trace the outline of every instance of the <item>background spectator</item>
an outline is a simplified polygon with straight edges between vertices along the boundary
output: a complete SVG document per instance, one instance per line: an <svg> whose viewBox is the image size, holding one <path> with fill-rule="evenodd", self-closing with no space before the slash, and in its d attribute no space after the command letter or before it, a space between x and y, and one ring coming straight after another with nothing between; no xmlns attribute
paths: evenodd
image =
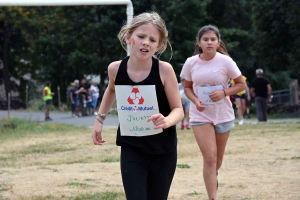
<svg viewBox="0 0 300 200"><path fill-rule="evenodd" d="M255 99L256 113L257 113L258 121L264 122L267 121L267 104L269 98L269 102L272 102L272 97L273 99L272 92L272 88L270 83L268 79L264 77L263 76L263 70L261 69L257 69L256 72L256 79L253 80L251 87L251 91L252 97L256 98Z"/></svg>

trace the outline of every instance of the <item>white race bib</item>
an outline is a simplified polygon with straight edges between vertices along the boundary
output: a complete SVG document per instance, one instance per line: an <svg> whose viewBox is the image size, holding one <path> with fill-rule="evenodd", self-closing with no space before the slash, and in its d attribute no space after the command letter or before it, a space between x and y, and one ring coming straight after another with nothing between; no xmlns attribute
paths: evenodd
<svg viewBox="0 0 300 200"><path fill-rule="evenodd" d="M147 119L153 115L159 113L157 98L156 94L155 85L139 85L133 86L115 85L116 93L117 105L118 115L120 126L121 136L145 136L157 134L162 132L162 129L154 129L155 126L152 121L148 122L147 123Z"/></svg>
<svg viewBox="0 0 300 200"><path fill-rule="evenodd" d="M221 101L215 102L214 102L210 99L209 94L214 91L219 90L223 90L223 86L222 85L218 85L216 86L202 86L198 87L198 98L202 100L204 104L215 104L220 103L224 101L224 99L219 100Z"/></svg>

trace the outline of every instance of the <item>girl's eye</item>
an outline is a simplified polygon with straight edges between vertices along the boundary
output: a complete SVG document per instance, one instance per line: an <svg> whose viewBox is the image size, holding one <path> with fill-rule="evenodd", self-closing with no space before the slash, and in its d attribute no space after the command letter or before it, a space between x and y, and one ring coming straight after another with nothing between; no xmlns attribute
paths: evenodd
<svg viewBox="0 0 300 200"><path fill-rule="evenodd" d="M155 40L152 39L149 41L153 42L157 42Z"/></svg>
<svg viewBox="0 0 300 200"><path fill-rule="evenodd" d="M137 36L142 39L143 38L145 37L143 36Z"/></svg>

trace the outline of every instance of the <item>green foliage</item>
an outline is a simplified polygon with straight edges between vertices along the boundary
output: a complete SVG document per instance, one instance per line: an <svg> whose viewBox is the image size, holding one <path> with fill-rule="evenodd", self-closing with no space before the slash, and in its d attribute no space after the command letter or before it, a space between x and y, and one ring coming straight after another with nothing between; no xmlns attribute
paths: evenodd
<svg viewBox="0 0 300 200"><path fill-rule="evenodd" d="M295 0L290 1L280 0L252 0L252 10L253 14L252 16L255 35L255 43L251 48L253 56L256 58L256 67L264 69L271 80L272 88L281 89L288 87L291 79L298 79L300 75L298 68L300 64L299 54L300 52L299 48L300 40L299 36L300 32L299 17L299 10L300 2Z"/></svg>
<svg viewBox="0 0 300 200"><path fill-rule="evenodd" d="M66 184L67 186L76 187L85 188L93 186L85 183L75 182L70 182Z"/></svg>
<svg viewBox="0 0 300 200"><path fill-rule="evenodd" d="M254 59L250 55L250 47L253 43L251 16L251 7L248 0L236 0L230 1L216 0L212 0L210 4L207 7L208 19L206 23L216 25L220 30L221 34L221 38L225 43L227 47L228 51L230 55L239 67L242 73L247 77L251 77L253 71L253 67Z"/></svg>
<svg viewBox="0 0 300 200"><path fill-rule="evenodd" d="M33 79L43 83L47 80L51 80L53 89L60 85L61 101L66 102L66 90L70 83L86 74L101 75L102 82L107 75L107 67L110 62L121 59L127 55L119 43L117 36L121 26L126 22L126 6L115 5L111 6L82 6L60 7L0 7L0 41L5 41L9 24L14 30L9 40L8 63L8 74L0 68L0 83L8 76L12 76L17 80L10 83L12 89L19 92L21 99L25 100L25 84L33 85L35 81L29 80L28 75ZM291 79L299 78L300 74L298 67L300 63L299 55L300 51L300 26L298 22L300 1L294 0L289 1L281 0L234 0L230 1L216 0L192 0L188 1L170 0L161 1L157 0L140 0L133 1L134 13L138 14L148 11L157 11L162 17L166 23L172 48L168 49L159 59L170 61L178 77L185 59L193 54L195 43L195 37L199 28L207 24L213 24L219 27L223 40L227 46L230 55L250 82L254 79L256 67L264 69L265 75L269 78L274 89L282 89L287 87ZM0 56L4 55L4 43L0 44Z"/></svg>
<svg viewBox="0 0 300 200"><path fill-rule="evenodd" d="M25 101L25 91L26 83L31 82L29 78L35 79L35 75L40 66L37 62L33 53L34 51L32 45L37 37L41 28L45 26L44 21L40 20L41 14L41 7L0 7L0 58L3 62L3 74L0 68L0 82L4 80L6 92L11 89L20 93L20 98ZM15 78L12 80L9 78L11 77ZM16 81L20 81L19 85Z"/></svg>
<svg viewBox="0 0 300 200"><path fill-rule="evenodd" d="M101 162L105 162L109 163L114 162L119 162L119 158L117 157L109 157L107 158L106 158L102 160L101 161Z"/></svg>
<svg viewBox="0 0 300 200"><path fill-rule="evenodd" d="M73 130L77 130L81 128L82 127L75 127L70 125L56 124L49 124L41 123L13 118L9 118L11 119L2 119L0 122L0 143L5 141L5 139L22 137L25 135L31 134L42 133L41 134L49 132L60 132L64 133L64 131Z"/></svg>
<svg viewBox="0 0 300 200"><path fill-rule="evenodd" d="M74 198L74 200L124 200L126 199L124 194L116 192L102 192L104 193L89 194L85 194L79 195Z"/></svg>
<svg viewBox="0 0 300 200"><path fill-rule="evenodd" d="M194 196L201 195L201 193L196 191L195 191L191 193L188 193L188 196Z"/></svg>
<svg viewBox="0 0 300 200"><path fill-rule="evenodd" d="M19 153L23 155L30 154L51 154L59 152L73 151L77 149L74 147L70 147L56 146L50 143L47 144L43 143L42 144L32 145L31 145L24 149L20 152Z"/></svg>
<svg viewBox="0 0 300 200"><path fill-rule="evenodd" d="M86 193L87 194L80 194L74 197L68 197L64 196L58 197L52 195L38 196L34 196L30 197L31 200L63 200L61 199L70 200L124 200L126 199L124 194L118 192L108 191L106 192L90 194ZM20 200L27 200L28 198L22 197L17 198ZM1 190L1 184L0 186L0 192ZM1 197L0 195L0 199L2 200ZM2 199L4 200L4 198Z"/></svg>
<svg viewBox="0 0 300 200"><path fill-rule="evenodd" d="M186 164L177 164L177 167L180 168L190 168L190 166Z"/></svg>
<svg viewBox="0 0 300 200"><path fill-rule="evenodd" d="M28 108L36 111L44 111L45 109L45 102L43 100L39 100L36 99L32 100L30 103L29 101L29 105ZM52 105L51 108L52 110Z"/></svg>

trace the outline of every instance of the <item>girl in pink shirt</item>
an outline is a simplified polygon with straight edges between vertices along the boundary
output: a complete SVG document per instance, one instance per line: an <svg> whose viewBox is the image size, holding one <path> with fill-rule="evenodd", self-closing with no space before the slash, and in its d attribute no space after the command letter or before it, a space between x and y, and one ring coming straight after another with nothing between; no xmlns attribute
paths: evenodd
<svg viewBox="0 0 300 200"><path fill-rule="evenodd" d="M220 33L216 26L208 25L201 28L196 36L197 42L195 55L187 59L180 74L185 80L185 95L191 100L190 111L190 122L197 142L203 156L203 175L206 188L208 194L209 200L217 200L217 172L221 166L227 141L231 130L234 125L234 112L230 101L229 96L238 93L246 88L246 84L236 63L229 57L224 44L221 42ZM232 87L228 89L228 82L232 78L236 84Z"/></svg>

